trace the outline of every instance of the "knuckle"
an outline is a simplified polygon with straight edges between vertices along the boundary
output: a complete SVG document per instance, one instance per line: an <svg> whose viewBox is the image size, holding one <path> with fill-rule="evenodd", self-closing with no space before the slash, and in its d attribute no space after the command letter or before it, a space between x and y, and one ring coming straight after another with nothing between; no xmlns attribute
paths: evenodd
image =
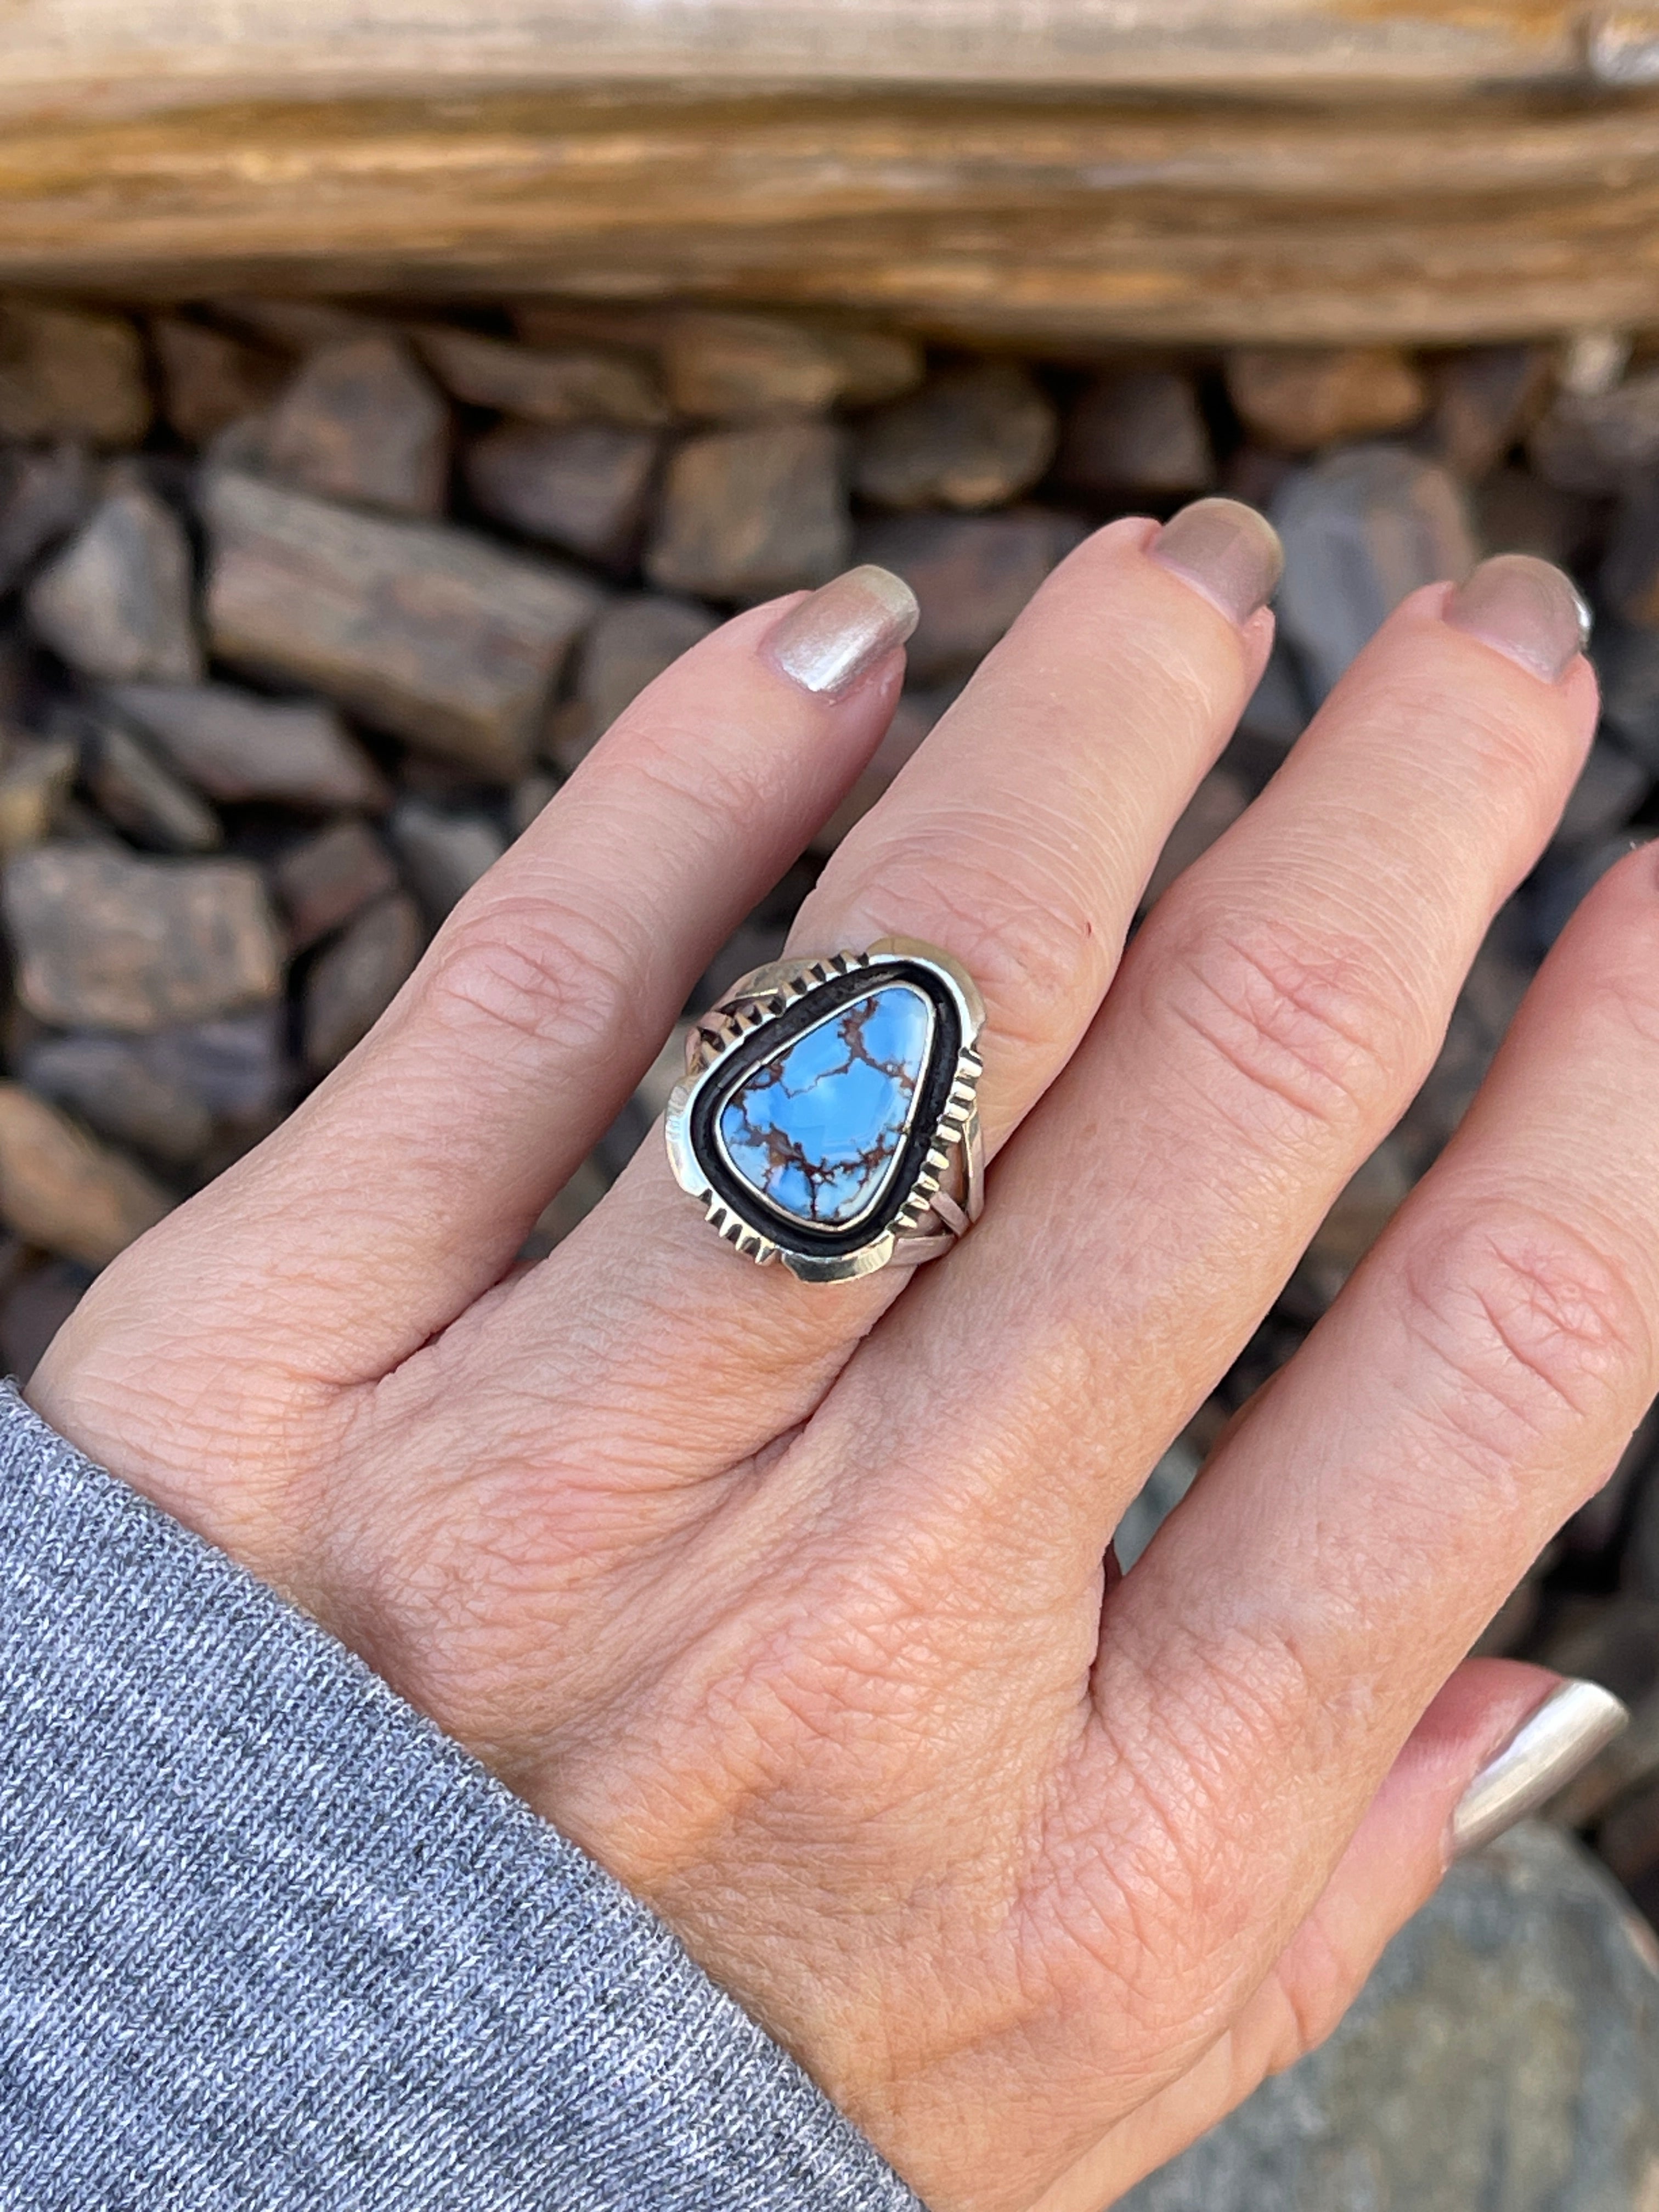
<svg viewBox="0 0 1659 2212"><path fill-rule="evenodd" d="M1217 926L1207 915L1165 947L1153 983L1146 969L1150 1019L1178 1026L1187 1044L1198 1044L1206 1100L1254 1134L1267 1127L1278 1138L1300 1125L1350 1132L1371 1122L1429 1060L1433 1042L1403 994L1382 974L1374 950L1331 940L1312 945L1279 921Z"/></svg>
<svg viewBox="0 0 1659 2212"><path fill-rule="evenodd" d="M434 946L424 994L425 1012L447 1031L463 1039L479 1033L486 1045L514 1036L542 1052L579 1054L610 1051L629 1020L631 980L641 963L640 951L592 913L567 909L543 896L495 899L456 918Z"/></svg>
<svg viewBox="0 0 1659 2212"><path fill-rule="evenodd" d="M1419 1398L1441 1438L1449 1431L1465 1458L1500 1476L1533 1455L1538 1448L1615 1410L1633 1376L1652 1372L1652 1328L1641 1295L1626 1268L1588 1233L1535 1206L1505 1199L1452 1223L1437 1222L1432 1238L1420 1237L1407 1252L1400 1278L1406 1332L1438 1379Z"/></svg>

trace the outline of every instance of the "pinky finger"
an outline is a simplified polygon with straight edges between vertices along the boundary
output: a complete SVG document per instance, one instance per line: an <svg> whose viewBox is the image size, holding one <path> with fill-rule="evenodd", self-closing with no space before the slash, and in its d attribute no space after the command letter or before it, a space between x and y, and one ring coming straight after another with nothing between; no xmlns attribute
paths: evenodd
<svg viewBox="0 0 1659 2212"><path fill-rule="evenodd" d="M1182 2150L1243 2102L1263 2081L1311 2052L1334 2030L1364 1987L1387 1945L1434 1893L1449 1865L1543 1806L1626 1725L1626 1708L1598 1684L1564 1680L1532 1666L1503 1660L1470 1660L1455 1670L1409 1737L1319 1898L1277 1961L1226 2031L1186 2072L1127 2117L1045 2193L1030 2212L1095 2212Z"/></svg>

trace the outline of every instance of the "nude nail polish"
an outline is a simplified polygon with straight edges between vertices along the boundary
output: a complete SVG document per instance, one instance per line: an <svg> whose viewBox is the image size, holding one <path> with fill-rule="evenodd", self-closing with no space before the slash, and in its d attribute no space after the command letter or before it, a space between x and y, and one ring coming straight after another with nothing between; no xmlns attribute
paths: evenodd
<svg viewBox="0 0 1659 2212"><path fill-rule="evenodd" d="M1443 617L1449 625L1481 640L1548 684L1558 682L1587 645L1592 624L1589 610L1567 576L1553 564L1528 555L1502 555L1480 564L1447 602Z"/></svg>
<svg viewBox="0 0 1659 2212"><path fill-rule="evenodd" d="M1447 1838L1448 1856L1455 1860L1476 1850L1544 1805L1626 1728L1630 1715L1622 1702L1598 1684L1580 1679L1565 1680L1524 1721L1504 1747L1478 1771L1455 1809Z"/></svg>
<svg viewBox="0 0 1659 2212"><path fill-rule="evenodd" d="M920 610L911 588L899 576L879 566L866 564L850 569L823 586L784 616L762 649L775 668L811 694L832 698L851 689L867 672L913 635Z"/></svg>
<svg viewBox="0 0 1659 2212"><path fill-rule="evenodd" d="M1263 515L1240 501L1209 497L1188 505L1165 524L1147 548L1148 556L1182 577L1235 623L1243 623L1268 602L1282 574L1285 554L1277 533Z"/></svg>

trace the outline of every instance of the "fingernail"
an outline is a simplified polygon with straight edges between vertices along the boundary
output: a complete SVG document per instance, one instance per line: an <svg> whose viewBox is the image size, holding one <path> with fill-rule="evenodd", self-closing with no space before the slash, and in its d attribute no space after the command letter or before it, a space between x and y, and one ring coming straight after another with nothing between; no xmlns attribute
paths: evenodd
<svg viewBox="0 0 1659 2212"><path fill-rule="evenodd" d="M1445 606L1444 619L1451 626L1482 640L1547 683L1558 683L1589 641L1592 618L1589 608L1568 577L1551 563L1527 555L1502 555L1481 563L1452 596Z"/></svg>
<svg viewBox="0 0 1659 2212"><path fill-rule="evenodd" d="M881 567L867 563L849 570L818 589L782 618L763 647L775 667L811 693L829 697L846 690L915 632L920 611L914 592L901 577Z"/></svg>
<svg viewBox="0 0 1659 2212"><path fill-rule="evenodd" d="M1282 575L1285 552L1277 533L1265 517L1241 501L1209 497L1188 505L1164 526L1147 550L1152 557L1185 579L1231 620L1242 624L1268 602Z"/></svg>
<svg viewBox="0 0 1659 2212"><path fill-rule="evenodd" d="M1524 1721L1505 1745L1477 1773L1454 1811L1448 1839L1448 1856L1457 1859L1474 1851L1540 1808L1624 1729L1631 1716L1621 1701L1600 1685L1583 1680L1565 1680Z"/></svg>

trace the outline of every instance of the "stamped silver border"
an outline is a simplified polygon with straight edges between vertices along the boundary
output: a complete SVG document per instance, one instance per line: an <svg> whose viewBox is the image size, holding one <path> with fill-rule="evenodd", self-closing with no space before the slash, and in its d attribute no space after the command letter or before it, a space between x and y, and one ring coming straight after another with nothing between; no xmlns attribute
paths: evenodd
<svg viewBox="0 0 1659 2212"><path fill-rule="evenodd" d="M665 1126L669 1159L679 1186L703 1206L707 1220L736 1250L763 1266L778 1261L804 1282L837 1282L858 1279L896 1262L921 1261L945 1252L981 1209L983 1160L975 1093L983 1066L975 1048L985 1024L985 1008L972 979L949 955L922 941L895 937L881 939L865 951L789 959L767 964L740 978L692 1029L686 1042L687 1075L670 1096ZM939 980L953 1001L960 1025L960 1045L947 1096L911 1187L886 1228L866 1243L833 1255L792 1243L781 1219L771 1235L734 1211L712 1187L691 1146L690 1128L694 1106L732 1052L820 986L837 977L896 964L924 968ZM960 1203L945 1188L949 1181L959 1186Z"/></svg>

